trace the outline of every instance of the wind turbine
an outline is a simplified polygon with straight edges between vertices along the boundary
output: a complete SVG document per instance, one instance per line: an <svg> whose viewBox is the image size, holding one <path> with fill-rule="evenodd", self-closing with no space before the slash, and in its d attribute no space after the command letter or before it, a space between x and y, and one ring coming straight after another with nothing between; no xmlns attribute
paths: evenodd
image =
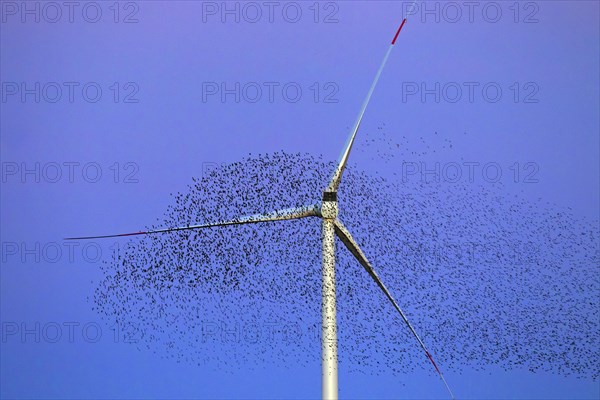
<svg viewBox="0 0 600 400"><path fill-rule="evenodd" d="M407 19L404 17L377 72L350 133L348 140L330 180L322 194L322 201L309 206L279 210L270 213L245 216L233 220L204 224L111 235L66 238L66 240L76 240L109 238L163 233L217 227L298 219L309 217L322 218L322 380L322 399L338 400L338 370L335 271L335 236L337 236L368 273L399 313L439 375L451 396L454 400L454 396L443 375L423 342L390 292L384 284L351 234L338 217L337 191L359 128L368 104L398 37Z"/></svg>

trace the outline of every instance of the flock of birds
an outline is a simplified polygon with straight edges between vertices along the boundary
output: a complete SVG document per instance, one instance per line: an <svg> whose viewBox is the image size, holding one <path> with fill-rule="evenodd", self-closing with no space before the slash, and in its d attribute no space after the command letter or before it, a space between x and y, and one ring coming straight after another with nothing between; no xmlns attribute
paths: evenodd
<svg viewBox="0 0 600 400"><path fill-rule="evenodd" d="M374 159L383 160L385 164L391 161L396 161L398 157L416 159L414 158L419 157L442 153L450 151L454 148L454 143L452 139L445 136L436 131L429 137L420 136L412 139L404 135L394 135L390 136L387 132L386 123L377 126L377 131L367 131L365 140L361 143L360 152L365 153L372 154ZM462 135L467 135L466 130ZM346 130L351 130L348 126Z"/></svg>
<svg viewBox="0 0 600 400"><path fill-rule="evenodd" d="M369 175L349 166L339 190L340 216L443 369L460 371L464 367L480 369L495 365L508 370L516 368L598 379L600 368L600 273L600 229L597 221L580 220L566 210L503 193L501 187L469 184L446 186L415 181L401 183ZM109 322L135 326L142 332L136 346L176 360L230 370L275 364L281 366L317 363L320 359L321 292L321 222L317 217L299 220L231 226L137 237L103 266L103 277L93 295L94 308ZM175 196L163 219L149 229L215 222L280 209L316 203L335 164L310 155L279 152L255 156L213 170ZM418 368L430 371L430 365L403 322L353 256L338 241L336 250L339 368L371 374L405 373Z"/></svg>

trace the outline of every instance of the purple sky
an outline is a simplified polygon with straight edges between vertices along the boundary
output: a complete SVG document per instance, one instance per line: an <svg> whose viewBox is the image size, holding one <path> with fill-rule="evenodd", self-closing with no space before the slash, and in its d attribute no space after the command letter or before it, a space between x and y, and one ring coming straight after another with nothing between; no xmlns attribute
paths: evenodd
<svg viewBox="0 0 600 400"><path fill-rule="evenodd" d="M0 29L2 190L0 212L2 223L1 316L4 336L6 323L40 324L78 322L79 326L100 321L86 300L101 272L76 249L72 261L61 238L71 235L138 230L160 218L171 201L169 194L183 190L210 165L238 161L246 155L278 151L305 152L336 160L378 66L402 17L403 2L320 2L316 24L314 2L277 2L272 23L262 2L256 2L264 14L256 24L249 21L254 11L245 3L228 2L230 8L238 4L241 19L207 13L222 2L121 2L116 24L112 2L98 2L100 21L93 24L94 8L75 7L72 23L65 7L54 24L55 10L43 2L26 2L28 9L40 8L40 22L22 10L24 3L3 1ZM404 159L409 162L473 162L500 165L506 193L571 209L580 220L599 220L599 4L594 1L555 1L521 2L516 17L513 2L477 2L471 23L465 2L457 2L463 14L453 24L454 11L442 2L417 2L420 11L408 19L368 108L355 149L365 145L360 139L373 138L383 123L388 138L430 139L436 132L453 141L453 150ZM112 340L113 330L102 324L103 336L97 344L63 338L56 343L16 335L1 339L1 397L246 397L317 397L320 393L320 367L282 371L265 368L245 374L219 373L208 367L179 364ZM598 382L525 371L472 371L467 367L462 375L446 373L461 398L598 398ZM341 394L350 397L393 398L444 398L442 383L423 371L403 380L407 385L399 387L394 376L340 376ZM402 170L401 160L384 164L366 149L354 151L350 163L373 174L387 176ZM234 95L208 94L207 88L247 86L237 103ZM486 99L482 87L501 88L502 96L496 103ZM13 243L39 249L40 260L20 249L12 254ZM421 99L421 86L434 89L439 82L439 103L433 93ZM52 263L50 253L57 242L63 253ZM36 82L41 83L38 93L22 95L23 84L34 91ZM298 102L288 99L298 86L303 92ZM303 12L298 23L291 23L296 5ZM256 85L263 89L260 100L251 103ZM438 5L439 14L425 14L421 9ZM498 22L491 23L496 5L502 12ZM103 92L98 102L90 102L98 86ZM268 99L268 85L275 86L273 102ZM488 184L478 168L476 183ZM521 173L515 183L513 168L516 162ZM467 86L475 87L473 101L469 100ZM122 23L131 12L137 23ZM69 101L68 84L73 86L74 101ZM452 103L457 85L463 95ZM529 172L536 183L522 182ZM56 86L63 96L54 104ZM58 164L61 177L52 182ZM97 169L103 175L92 184ZM68 164L74 166L71 183ZM24 167L38 172L22 174ZM417 86L418 94L406 92Z"/></svg>

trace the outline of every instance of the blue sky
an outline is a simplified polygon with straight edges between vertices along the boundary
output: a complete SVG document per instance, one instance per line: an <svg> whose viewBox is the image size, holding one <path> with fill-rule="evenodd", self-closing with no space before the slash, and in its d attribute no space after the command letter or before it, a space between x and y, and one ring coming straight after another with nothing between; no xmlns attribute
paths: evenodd
<svg viewBox="0 0 600 400"><path fill-rule="evenodd" d="M272 18L263 2L227 2L233 14L223 13L223 2L111 2L83 3L72 10L54 3L3 1L0 29L2 97L1 101L2 219L1 319L3 324L1 395L8 398L55 397L102 397L303 398L320 396L320 365L282 370L264 365L252 371L218 372L219 365L198 366L166 359L127 343L98 317L87 300L102 275L95 260L108 258L113 243L70 249L61 239L68 235L138 230L157 221L172 202L171 193L183 192L191 181L216 165L239 161L250 153L304 152L336 160L377 68L403 16L404 2L275 2ZM486 186L491 178L479 168L491 163L501 169L504 195L547 202L597 226L599 216L599 4L593 1L541 1L531 2L478 2L470 15L465 3L417 2L418 12L408 18L367 112L350 164L375 176L391 177L411 163L477 163L475 183ZM529 371L471 370L467 364L461 373L445 373L460 398L599 398L598 381ZM418 370L399 386L397 376L340 375L340 394L350 398L445 398L444 387L426 370ZM385 136L416 147L420 138L441 150L441 135L453 143L452 150L409 155L385 163L367 144L385 123ZM54 343L48 339L58 324L63 335ZM96 343L88 338L99 326L102 334ZM35 332L23 336L23 326ZM74 339L67 337L72 322Z"/></svg>

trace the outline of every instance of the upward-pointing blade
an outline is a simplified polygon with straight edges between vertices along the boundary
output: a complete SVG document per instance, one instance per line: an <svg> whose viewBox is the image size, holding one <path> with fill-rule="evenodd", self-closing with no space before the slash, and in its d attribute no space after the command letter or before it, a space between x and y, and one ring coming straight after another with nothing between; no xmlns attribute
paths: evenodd
<svg viewBox="0 0 600 400"><path fill-rule="evenodd" d="M344 244L350 251L369 274L400 314L402 318L414 336L417 340L444 383L453 400L454 396L443 375L430 354L425 345L418 335L413 327L408 320L406 316L374 270L372 266L360 248L347 229L338 218L335 221L335 230L337 235Z"/></svg>
<svg viewBox="0 0 600 400"><path fill-rule="evenodd" d="M390 45L378 70L360 110L357 118L352 128L347 142L341 155L337 166L333 174L326 190L326 192L334 192L338 189L342 176L344 170L357 133L366 110L373 93L392 50L395 44L399 34L406 22L406 18L404 18L395 35Z"/></svg>
<svg viewBox="0 0 600 400"><path fill-rule="evenodd" d="M316 205L303 207L284 209L265 214L259 214L243 217L228 221L223 221L214 223L162 229L110 235L65 238L65 240L76 240L95 239L121 237L154 234L197 229L235 225L278 221L296 219L312 216L320 216L319 207Z"/></svg>

